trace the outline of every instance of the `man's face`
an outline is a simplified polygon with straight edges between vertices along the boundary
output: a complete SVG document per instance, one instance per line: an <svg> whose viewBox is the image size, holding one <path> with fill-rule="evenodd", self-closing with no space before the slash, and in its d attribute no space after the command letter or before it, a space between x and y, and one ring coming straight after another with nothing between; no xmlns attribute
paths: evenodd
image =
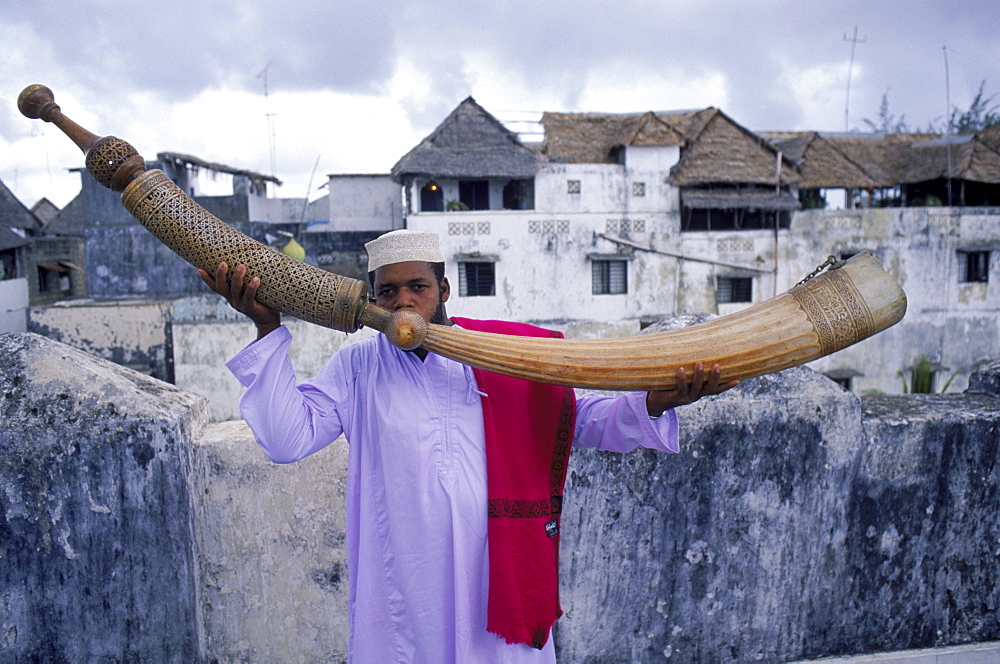
<svg viewBox="0 0 1000 664"><path fill-rule="evenodd" d="M414 309L426 320L432 323L444 324L447 320L444 305L450 294L450 289L447 279L438 282L429 263L413 261L386 265L375 270L374 289L377 305L391 311L406 308Z"/></svg>

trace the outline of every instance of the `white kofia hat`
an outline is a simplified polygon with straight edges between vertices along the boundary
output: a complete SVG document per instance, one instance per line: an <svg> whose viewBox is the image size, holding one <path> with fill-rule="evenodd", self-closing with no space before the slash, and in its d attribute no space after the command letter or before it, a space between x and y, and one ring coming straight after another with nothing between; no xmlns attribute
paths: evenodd
<svg viewBox="0 0 1000 664"><path fill-rule="evenodd" d="M404 229L389 232L364 245L369 255L368 271L372 272L385 265L404 262L417 261L436 263L444 262L437 234Z"/></svg>

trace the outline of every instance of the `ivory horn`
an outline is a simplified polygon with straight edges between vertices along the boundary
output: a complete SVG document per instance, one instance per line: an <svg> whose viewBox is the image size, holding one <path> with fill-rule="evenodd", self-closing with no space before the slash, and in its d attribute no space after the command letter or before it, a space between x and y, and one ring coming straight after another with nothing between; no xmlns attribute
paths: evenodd
<svg viewBox="0 0 1000 664"><path fill-rule="evenodd" d="M864 252L772 299L736 313L686 328L625 338L590 340L545 339L492 334L427 323L413 311L388 312L369 301L367 284L297 261L240 233L199 206L159 170L145 171L145 161L130 144L112 136L100 138L63 115L50 89L34 84L21 91L17 106L26 117L54 123L86 153L86 168L100 184L122 194L123 205L142 225L188 262L211 273L220 262L247 265L247 277L260 276L259 301L303 320L350 333L365 325L382 332L398 347L409 350L418 346L474 367L524 379L572 387L617 390L675 389L677 369L683 367L690 378L695 364L720 365L722 382L767 374L818 359L882 331L901 320L906 310L906 294L875 258Z"/></svg>

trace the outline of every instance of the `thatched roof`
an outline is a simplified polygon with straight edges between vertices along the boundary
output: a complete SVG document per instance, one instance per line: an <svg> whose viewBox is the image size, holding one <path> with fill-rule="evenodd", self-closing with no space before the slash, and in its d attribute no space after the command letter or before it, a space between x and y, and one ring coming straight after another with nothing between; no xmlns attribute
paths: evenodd
<svg viewBox="0 0 1000 664"><path fill-rule="evenodd" d="M194 156L175 152L159 152L156 157L161 161L188 168L199 169L205 169L237 176L247 177L262 192L265 188L264 182L271 182L279 186L283 183L276 177L247 170L234 168L224 164L209 162Z"/></svg>
<svg viewBox="0 0 1000 664"><path fill-rule="evenodd" d="M391 175L398 183L405 176L452 178L476 178L499 177L524 178L535 176L544 161L536 152L524 146L517 137L477 103L472 97L468 97L429 135L399 160L392 168Z"/></svg>
<svg viewBox="0 0 1000 664"><path fill-rule="evenodd" d="M55 217L43 227L44 234L60 236L83 237L85 233L85 225L83 211L83 203L82 194L77 194Z"/></svg>
<svg viewBox="0 0 1000 664"><path fill-rule="evenodd" d="M626 145L658 146L683 145L686 137L677 126L664 119L665 115L652 112L638 114L580 113L563 113L545 112L542 117L545 136L542 151L551 161L567 163L618 163L616 149ZM687 126L686 116L682 125Z"/></svg>
<svg viewBox="0 0 1000 664"><path fill-rule="evenodd" d="M710 107L696 111L650 112L639 114L574 113L545 113L542 118L545 134L543 152L550 160L571 163L618 163L618 147L634 145L681 146L681 160L672 172L673 181L678 187L722 183L752 183L772 185L776 183L777 150L765 140L744 128L716 108ZM795 184L798 179L792 160L782 159L781 184Z"/></svg>
<svg viewBox="0 0 1000 664"><path fill-rule="evenodd" d="M696 135L690 138L688 148L682 151L681 161L671 170L674 185L682 187L710 184L747 183L770 185L798 185L800 177L793 163L763 138L741 126L719 110L711 108L713 112Z"/></svg>
<svg viewBox="0 0 1000 664"><path fill-rule="evenodd" d="M29 210L7 187L4 183L0 180L0 226L8 228L15 228L22 229L31 233L40 229L42 223Z"/></svg>
<svg viewBox="0 0 1000 664"><path fill-rule="evenodd" d="M1000 146L994 147L976 133L951 138L950 168L949 169L948 138L916 143L911 146L911 157L908 161L908 167L902 177L901 182L912 183L948 178L994 184L1000 184Z"/></svg>
<svg viewBox="0 0 1000 664"><path fill-rule="evenodd" d="M683 207L706 209L750 209L773 210L797 210L801 207L798 199L786 192L778 193L756 189L718 188L700 190L696 189L684 189L681 193L681 202Z"/></svg>
<svg viewBox="0 0 1000 664"><path fill-rule="evenodd" d="M8 228L6 227L0 226L0 251L12 249L26 245L30 243L30 240L22 237Z"/></svg>
<svg viewBox="0 0 1000 664"><path fill-rule="evenodd" d="M911 149L913 143L938 138L935 134L896 133L892 134L828 134L823 136L843 154L861 166L873 178L875 187L890 187L906 182L905 173L909 169L913 155ZM838 186L859 186L852 183L845 183Z"/></svg>
<svg viewBox="0 0 1000 664"><path fill-rule="evenodd" d="M817 132L769 132L762 135L770 139L773 144L798 165L802 178L798 186L804 188L865 188L878 186L879 176L871 172L863 164L859 163L832 141Z"/></svg>
<svg viewBox="0 0 1000 664"><path fill-rule="evenodd" d="M43 197L32 206L30 210L43 225L47 224L59 214L59 208L45 197Z"/></svg>

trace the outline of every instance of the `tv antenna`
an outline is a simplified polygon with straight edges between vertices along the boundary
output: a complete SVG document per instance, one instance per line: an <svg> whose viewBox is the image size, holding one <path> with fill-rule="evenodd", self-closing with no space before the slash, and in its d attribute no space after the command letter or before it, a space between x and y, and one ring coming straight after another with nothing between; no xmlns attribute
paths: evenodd
<svg viewBox="0 0 1000 664"><path fill-rule="evenodd" d="M856 45L860 43L862 44L866 43L866 38L858 39L858 28L855 24L853 31L853 35L850 39L845 32L843 40L851 43L851 53L847 81L847 87L845 107L845 132L849 132L849 111L850 91L853 67L855 56Z"/></svg>
<svg viewBox="0 0 1000 664"><path fill-rule="evenodd" d="M944 44L943 48L945 76L946 98L946 145L947 167L947 177L946 181L948 202L945 205L952 206L952 200L952 114L950 96L950 76L948 58L948 47Z"/></svg>
<svg viewBox="0 0 1000 664"><path fill-rule="evenodd" d="M272 61L268 61L264 68L256 77L263 79L264 94L265 100L265 115L268 127L270 171L271 177L276 177L276 152L274 123L273 119L275 114L270 112L269 103L268 76L268 70L272 64Z"/></svg>

